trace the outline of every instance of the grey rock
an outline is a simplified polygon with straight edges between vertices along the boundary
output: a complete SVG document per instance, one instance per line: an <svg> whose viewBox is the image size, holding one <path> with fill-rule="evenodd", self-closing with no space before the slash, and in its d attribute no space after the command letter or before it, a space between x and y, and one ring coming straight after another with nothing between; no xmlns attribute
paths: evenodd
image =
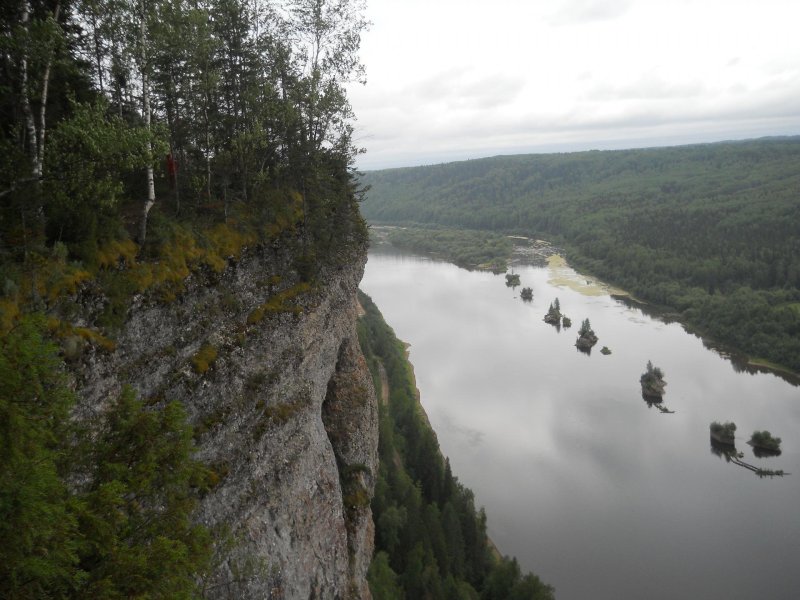
<svg viewBox="0 0 800 600"><path fill-rule="evenodd" d="M274 275L286 276L289 257L273 246L248 250L240 260L212 279L196 273L189 277L178 300L166 304L142 295L135 297L113 353L86 352L78 368L77 386L80 398L75 417L90 421L128 384L153 405L177 399L183 403L196 432L199 459L212 466L220 481L201 501L194 517L211 529L217 542L213 570L204 583L207 598L370 598L365 576L372 555L374 529L369 505L377 473L377 406L371 378L356 339L356 291L366 260L365 250L348 266L325 270L314 288L284 303L287 310L268 310L262 320L248 319L255 309L299 282L269 280ZM192 362L203 346L214 347L216 358L204 372Z"/></svg>

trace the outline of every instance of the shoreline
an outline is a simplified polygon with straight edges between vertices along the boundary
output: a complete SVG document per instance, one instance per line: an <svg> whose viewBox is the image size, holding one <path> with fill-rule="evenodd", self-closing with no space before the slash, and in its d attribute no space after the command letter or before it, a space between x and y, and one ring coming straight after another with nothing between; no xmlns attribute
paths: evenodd
<svg viewBox="0 0 800 600"><path fill-rule="evenodd" d="M515 242L515 246L508 260L509 269L516 265L546 267L554 269L567 268L583 278L586 283L582 284L577 279L553 277L551 281L558 286L562 285L586 295L608 295L615 300L646 313L647 315L666 323L678 322L686 332L700 338L705 346L731 362L735 368L745 370L752 373L769 373L784 380L793 385L800 387L800 374L784 366L756 357L752 357L724 343L720 342L698 327L684 321L679 313L667 307L656 305L642 300L626 290L608 283L588 271L580 270L569 263L563 250L547 241L518 235L505 236ZM380 244L412 256L422 256L414 251L395 247L383 238ZM444 257L437 257L434 259L454 265L460 268L464 267ZM374 228L392 229L399 226L383 225L373 225Z"/></svg>

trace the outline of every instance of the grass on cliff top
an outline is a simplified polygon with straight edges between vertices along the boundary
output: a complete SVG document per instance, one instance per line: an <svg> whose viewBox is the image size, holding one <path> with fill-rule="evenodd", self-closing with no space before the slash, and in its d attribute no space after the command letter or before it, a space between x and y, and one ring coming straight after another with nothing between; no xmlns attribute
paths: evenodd
<svg viewBox="0 0 800 600"><path fill-rule="evenodd" d="M157 301L172 302L183 292L186 278L193 273L219 274L233 261L238 260L245 248L286 236L295 237L303 219L302 200L299 194L287 192L279 204L283 207L268 219L244 212L233 213L222 222L210 218L176 220L156 211L151 216L147 243L143 248L122 233L117 237L103 241L87 240L78 247L58 242L48 248L43 242L27 245L20 257L4 256L0 264L0 334L9 332L25 313L43 311L62 321L68 321L78 308L72 300L81 289L92 289L108 299L95 324L109 331L115 330L125 321L129 301L136 294L149 292Z"/></svg>

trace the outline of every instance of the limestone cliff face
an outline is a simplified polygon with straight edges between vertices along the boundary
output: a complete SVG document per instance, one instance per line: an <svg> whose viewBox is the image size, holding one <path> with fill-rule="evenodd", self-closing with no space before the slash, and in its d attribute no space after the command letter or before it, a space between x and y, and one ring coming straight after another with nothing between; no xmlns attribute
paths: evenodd
<svg viewBox="0 0 800 600"><path fill-rule="evenodd" d="M195 517L210 528L219 542L213 571L205 586L209 598L369 598L365 577L373 549L373 527L369 504L377 471L377 409L373 385L356 338L356 292L366 258L363 249L344 267L326 269L311 290L275 276L289 272L286 255L277 247L252 250L220 275L192 275L180 300L166 304L142 297L135 299L114 353L89 355L79 368L80 414L89 418L128 383L152 403L176 399L183 402L195 427L200 459L212 466L220 481L202 499Z"/></svg>

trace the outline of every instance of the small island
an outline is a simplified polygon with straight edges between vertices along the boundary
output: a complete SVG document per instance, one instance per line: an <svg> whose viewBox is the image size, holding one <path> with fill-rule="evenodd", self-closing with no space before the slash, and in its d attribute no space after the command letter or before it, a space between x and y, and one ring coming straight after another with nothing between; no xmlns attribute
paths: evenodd
<svg viewBox="0 0 800 600"><path fill-rule="evenodd" d="M544 318L544 322L554 325L559 325L561 320L560 305L559 299L557 297L554 302L550 304L548 311Z"/></svg>
<svg viewBox="0 0 800 600"><path fill-rule="evenodd" d="M600 349L601 354L605 355L609 355L612 353L610 349L606 346L603 346L601 350Z"/></svg>
<svg viewBox="0 0 800 600"><path fill-rule="evenodd" d="M656 400L660 400L663 396L666 383L664 380L664 374L659 367L654 367L651 361L648 361L646 371L641 375L640 380L642 391L642 395L647 399Z"/></svg>
<svg viewBox="0 0 800 600"><path fill-rule="evenodd" d="M579 336L575 344L579 350L586 351L590 351L593 346L597 343L598 339L591 327L589 319L588 318L583 320L581 327L579 331Z"/></svg>
<svg viewBox="0 0 800 600"><path fill-rule="evenodd" d="M520 274L506 274L506 286L512 288L520 285Z"/></svg>
<svg viewBox="0 0 800 600"><path fill-rule="evenodd" d="M528 287L524 287L521 291L520 296L524 302L525 301L530 302L533 298L533 292L532 288Z"/></svg>
<svg viewBox="0 0 800 600"><path fill-rule="evenodd" d="M769 431L763 430L765 431L754 431L750 439L747 443L756 449L773 453L779 453L780 451L781 438L777 437L773 437Z"/></svg>
<svg viewBox="0 0 800 600"><path fill-rule="evenodd" d="M710 434L712 441L720 444L732 446L735 444L735 437L736 425L732 422L726 422L723 424L715 421L710 424Z"/></svg>
<svg viewBox="0 0 800 600"><path fill-rule="evenodd" d="M562 316L562 326L565 328L570 328L572 324L570 318L566 316Z"/></svg>

